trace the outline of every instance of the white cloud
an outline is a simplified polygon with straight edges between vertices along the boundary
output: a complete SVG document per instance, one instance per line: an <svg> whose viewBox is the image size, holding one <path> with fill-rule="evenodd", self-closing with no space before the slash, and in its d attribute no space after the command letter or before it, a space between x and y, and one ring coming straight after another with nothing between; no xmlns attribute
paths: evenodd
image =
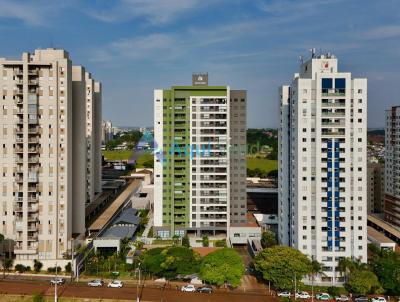
<svg viewBox="0 0 400 302"><path fill-rule="evenodd" d="M157 61L164 61L170 59L178 53L173 51L179 49L177 46L178 42L174 35L159 33L142 36L127 39L123 39L112 42L101 49L103 50L96 51L92 60L103 62L118 60L132 60L149 59Z"/></svg>
<svg viewBox="0 0 400 302"><path fill-rule="evenodd" d="M43 26L47 24L50 17L60 11L67 6L71 5L75 1L52 1L46 0L28 1L24 1L0 0L0 18L18 19L28 25L37 26Z"/></svg>
<svg viewBox="0 0 400 302"><path fill-rule="evenodd" d="M385 26L380 26L373 28L358 35L360 38L367 39L380 39L391 38L400 36L400 25L383 25Z"/></svg>
<svg viewBox="0 0 400 302"><path fill-rule="evenodd" d="M99 20L107 22L121 22L133 20L139 18L144 18L149 24L162 24L167 23L190 11L216 2L216 0L206 2L198 0L120 0L116 5L112 6L108 9L100 10L88 10L87 13L91 16Z"/></svg>

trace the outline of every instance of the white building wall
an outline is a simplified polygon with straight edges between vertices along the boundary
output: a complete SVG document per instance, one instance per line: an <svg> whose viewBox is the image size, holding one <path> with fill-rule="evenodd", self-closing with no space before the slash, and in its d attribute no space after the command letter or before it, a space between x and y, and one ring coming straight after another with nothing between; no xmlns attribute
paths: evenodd
<svg viewBox="0 0 400 302"><path fill-rule="evenodd" d="M163 90L154 90L154 143L155 141L154 151L155 155L154 160L154 226L159 227L163 226L163 160L162 162L163 156Z"/></svg>
<svg viewBox="0 0 400 302"><path fill-rule="evenodd" d="M325 276L320 281L335 283L343 281L339 273L335 271L340 257L351 257L366 262L367 242L366 228L367 198L365 189L367 181L366 140L367 79L352 79L350 73L337 73L337 60L332 56L322 56L306 62L302 65L300 74L296 74L291 86L282 86L281 91L281 124L279 134L279 220L279 238L281 243L290 245L322 263ZM322 83L324 78L332 79L332 89L323 90ZM334 198L336 191L339 191L340 201ZM333 195L330 207L329 194ZM335 162L340 165L335 172ZM345 89L340 87L345 83ZM329 150L332 142L332 152ZM287 95L290 91L289 102ZM332 160L332 169L329 165Z"/></svg>

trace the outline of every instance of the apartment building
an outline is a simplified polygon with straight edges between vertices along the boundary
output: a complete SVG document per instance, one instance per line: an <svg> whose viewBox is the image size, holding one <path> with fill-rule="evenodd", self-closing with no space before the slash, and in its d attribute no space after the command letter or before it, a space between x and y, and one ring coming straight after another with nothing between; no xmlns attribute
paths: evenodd
<svg viewBox="0 0 400 302"><path fill-rule="evenodd" d="M367 165L367 213L382 213L383 211L384 173L384 170L381 163L377 162L371 162L369 161Z"/></svg>
<svg viewBox="0 0 400 302"><path fill-rule="evenodd" d="M67 51L56 49L45 49L23 54L21 60L12 60L0 59L0 80L2 108L0 115L0 122L2 130L0 137L1 150L0 165L3 173L0 209L2 214L0 231L5 237L15 240L15 251L17 261L37 259L44 260L62 259L64 254L71 248L71 238L85 232L84 215L84 207L86 191L86 183L81 181L86 161L86 151L80 147L85 145L84 125L85 109L85 84L81 84L84 71L82 67L73 67Z"/></svg>
<svg viewBox="0 0 400 302"><path fill-rule="evenodd" d="M171 237L175 235L193 234L193 236L227 234L231 225L243 225L247 223L246 208L246 90L231 90L229 86L208 86L208 74L197 74L193 76L192 86L173 86L169 89L154 91L154 127L155 149L154 165L155 169L154 226L158 235L162 237Z"/></svg>
<svg viewBox="0 0 400 302"><path fill-rule="evenodd" d="M102 134L101 141L102 139L102 144L106 144L109 141L113 139L113 126L111 121L102 121Z"/></svg>
<svg viewBox="0 0 400 302"><path fill-rule="evenodd" d="M336 284L345 281L337 268L339 259L349 257L367 262L367 174L367 80L352 78L351 72L338 72L338 61L332 54L318 55L313 52L311 59L301 63L300 72L295 74L291 84L280 88L279 168L279 185L278 189L279 207L279 240L282 244L292 246L321 263L323 272L318 281L322 283Z"/></svg>
<svg viewBox="0 0 400 302"><path fill-rule="evenodd" d="M87 72L85 73L86 93L86 135L87 157L86 168L87 182L86 180L87 188L87 196L86 203L88 204L92 202L97 194L101 192L101 148L98 148L99 144L101 146L101 102L101 84L93 79L91 73Z"/></svg>
<svg viewBox="0 0 400 302"><path fill-rule="evenodd" d="M385 148L385 184L384 207L384 212L385 218L388 222L400 227L400 172L396 169L400 168L400 106L394 106L386 110Z"/></svg>

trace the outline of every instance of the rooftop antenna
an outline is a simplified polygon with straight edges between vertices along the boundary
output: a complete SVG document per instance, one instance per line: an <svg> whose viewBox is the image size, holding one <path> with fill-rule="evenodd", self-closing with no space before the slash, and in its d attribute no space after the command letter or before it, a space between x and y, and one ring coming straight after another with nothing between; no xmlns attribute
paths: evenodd
<svg viewBox="0 0 400 302"><path fill-rule="evenodd" d="M311 48L310 50L312 58L316 57L315 56L315 52L316 52L315 48Z"/></svg>
<svg viewBox="0 0 400 302"><path fill-rule="evenodd" d="M301 56L300 54L299 59L302 65L304 62L304 60L302 54Z"/></svg>

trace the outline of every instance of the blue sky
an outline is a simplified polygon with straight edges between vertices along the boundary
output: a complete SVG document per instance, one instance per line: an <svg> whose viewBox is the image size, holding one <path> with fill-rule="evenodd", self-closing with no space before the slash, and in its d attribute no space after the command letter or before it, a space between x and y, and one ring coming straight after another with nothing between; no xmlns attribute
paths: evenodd
<svg viewBox="0 0 400 302"><path fill-rule="evenodd" d="M231 88L248 90L248 127L277 127L278 117L278 87L290 81L299 64L299 55L308 56L308 49L313 47L334 53L339 59L339 70L350 71L356 76L369 78L369 127L380 127L384 125L384 111L389 105L400 105L400 0L307 0L303 1L279 0L123 0L117 1L81 0L56 1L46 0L24 1L0 0L0 57L16 58L24 51L32 51L36 48L59 47L68 50L74 63L86 66L103 85L103 117L112 120L116 125L137 126L151 126L153 122L153 89L182 84L190 84L192 71L208 71L211 84L220 85L230 84Z"/></svg>

